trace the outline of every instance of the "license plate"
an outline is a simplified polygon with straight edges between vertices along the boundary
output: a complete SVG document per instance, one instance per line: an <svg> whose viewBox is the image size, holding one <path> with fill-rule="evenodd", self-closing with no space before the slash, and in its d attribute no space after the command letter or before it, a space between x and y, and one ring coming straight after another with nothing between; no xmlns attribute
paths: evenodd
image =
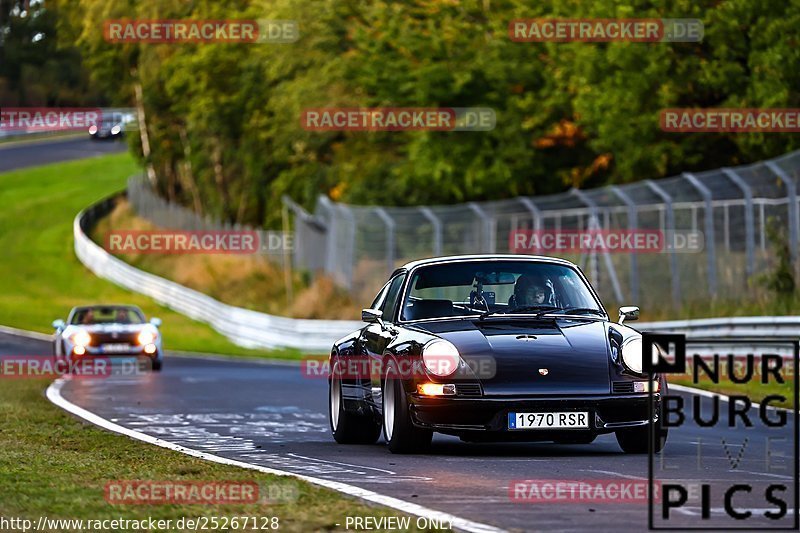
<svg viewBox="0 0 800 533"><path fill-rule="evenodd" d="M508 429L589 429L589 412L571 412L532 412L508 413Z"/></svg>
<svg viewBox="0 0 800 533"><path fill-rule="evenodd" d="M126 343L118 343L114 344L103 344L100 349L104 352L112 352L129 351L130 345Z"/></svg>

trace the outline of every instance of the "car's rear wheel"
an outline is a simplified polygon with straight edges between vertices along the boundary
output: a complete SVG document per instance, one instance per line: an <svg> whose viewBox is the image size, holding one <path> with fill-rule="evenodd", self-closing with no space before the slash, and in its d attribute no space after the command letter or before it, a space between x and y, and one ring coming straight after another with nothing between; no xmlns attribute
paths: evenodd
<svg viewBox="0 0 800 533"><path fill-rule="evenodd" d="M344 408L341 379L336 377L341 373L339 369L340 365L336 360L331 368L331 377L329 385L329 420L332 433L336 442L342 444L373 444L377 442L381 431L381 425L371 417L359 415L355 413L347 412Z"/></svg>
<svg viewBox="0 0 800 533"><path fill-rule="evenodd" d="M384 381L382 398L383 404L383 421L384 437L391 452L396 453L413 453L423 451L431 445L433 432L413 425L410 415L407 397L397 373L394 364L390 363L387 367Z"/></svg>

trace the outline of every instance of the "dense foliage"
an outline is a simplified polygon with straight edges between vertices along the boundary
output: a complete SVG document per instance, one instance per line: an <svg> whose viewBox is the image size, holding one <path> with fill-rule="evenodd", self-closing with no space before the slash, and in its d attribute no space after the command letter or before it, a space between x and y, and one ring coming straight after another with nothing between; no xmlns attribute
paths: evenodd
<svg viewBox="0 0 800 533"><path fill-rule="evenodd" d="M623 182L758 160L798 148L800 137L788 134L679 134L660 131L659 111L668 107L800 107L800 3L781 0L672 0L656 3L635 0L624 6L612 0L523 0L364 2L353 0L251 0L215 1L51 0L60 10L61 37L78 45L97 84L117 99L116 105L140 105L146 119L145 158L163 193L201 211L241 222L275 224L279 219L281 194L311 206L319 193L346 202L392 204L447 203L556 192L566 188ZM298 20L302 37L294 44L112 44L103 40L103 20L125 18L141 19L168 18L226 19L237 18ZM314 132L301 128L300 115L306 107L405 106L492 107L497 115L497 127L491 132ZM591 18L700 18L705 26L705 38L699 43L518 43L508 37L509 20L534 17Z"/></svg>
<svg viewBox="0 0 800 533"><path fill-rule="evenodd" d="M104 99L101 92L94 90L85 71L81 67L81 59L79 51L69 39L63 39L64 46L60 42L57 30L58 11L56 5L27 0L0 0L0 107L103 105Z"/></svg>

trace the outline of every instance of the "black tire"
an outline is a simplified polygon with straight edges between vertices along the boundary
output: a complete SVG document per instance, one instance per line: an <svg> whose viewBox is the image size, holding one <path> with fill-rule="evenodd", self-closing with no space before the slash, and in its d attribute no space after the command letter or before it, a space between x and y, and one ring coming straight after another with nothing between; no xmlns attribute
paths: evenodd
<svg viewBox="0 0 800 533"><path fill-rule="evenodd" d="M160 372L162 369L163 365L163 361L161 360L155 360L155 358L152 362L152 368L151 366L152 371L156 372Z"/></svg>
<svg viewBox="0 0 800 533"><path fill-rule="evenodd" d="M379 422L372 417L364 416L349 412L344 409L341 387L341 379L336 379L338 362L334 361L331 367L331 378L329 382L329 424L335 441L340 444L375 444L380 436L381 426Z"/></svg>
<svg viewBox="0 0 800 533"><path fill-rule="evenodd" d="M649 436L650 426L648 426L618 430L616 436L618 443L624 452L632 454L641 454L649 452ZM661 423L663 419L663 411L659 413L659 419L654 425L654 453L660 453L665 445L668 435L668 429L663 427ZM663 375L660 377L660 386L662 395L667 395L667 383Z"/></svg>
<svg viewBox="0 0 800 533"><path fill-rule="evenodd" d="M397 375L396 368L393 363L389 363L384 378L382 399L383 403L383 420L384 437L391 452L399 454L415 453L425 451L431 444L433 431L414 426L411 420L407 398L401 381Z"/></svg>
<svg viewBox="0 0 800 533"><path fill-rule="evenodd" d="M631 428L616 431L616 437L619 444L623 451L630 454L641 454L648 453L649 449L648 433L649 429L648 425L643 427ZM668 431L664 429L660 429L656 426L656 438L654 442L654 453L660 453L664 446L667 438Z"/></svg>

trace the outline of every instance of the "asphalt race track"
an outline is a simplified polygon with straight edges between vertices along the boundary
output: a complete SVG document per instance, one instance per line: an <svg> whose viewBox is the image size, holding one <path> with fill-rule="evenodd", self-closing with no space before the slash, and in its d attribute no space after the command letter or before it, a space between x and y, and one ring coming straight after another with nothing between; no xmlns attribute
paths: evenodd
<svg viewBox="0 0 800 533"><path fill-rule="evenodd" d="M508 487L516 480L599 480L605 482L646 482L648 474L647 456L623 455L613 436L602 436L591 445L519 444L465 444L455 438L436 436L429 455L403 456L390 454L382 442L372 446L340 446L333 442L327 422L327 381L303 377L297 365L168 356L163 373L68 381L61 392L67 400L122 426L201 451L254 464L342 482L503 529L526 531L593 531L647 530L647 500L631 503L601 501L529 503L512 501ZM673 527L706 526L724 518L723 492L730 484L746 482L753 486L753 493L734 496L736 509L751 508L761 521L748 521L748 527L792 526L795 495L793 482L793 417L782 429L767 428L758 422L756 409L752 409L753 428L730 430L724 427L701 429L692 422L671 431L667 447L655 464L657 479L681 479L698 488L701 482L711 486L710 521L700 522L700 506L688 504L657 525ZM50 354L49 343L0 334L0 354ZM760 515L776 508L763 497L766 485L771 483L785 484L788 490L780 496L788 503L788 514L779 522L769 522ZM723 408L719 420L726 420L727 409ZM682 395L688 403L695 395ZM728 529L729 521L717 523Z"/></svg>
<svg viewBox="0 0 800 533"><path fill-rule="evenodd" d="M48 140L40 140L27 142L0 144L0 172L58 162L75 160L128 150L126 142L99 140L101 141L92 141L87 133L85 136Z"/></svg>

